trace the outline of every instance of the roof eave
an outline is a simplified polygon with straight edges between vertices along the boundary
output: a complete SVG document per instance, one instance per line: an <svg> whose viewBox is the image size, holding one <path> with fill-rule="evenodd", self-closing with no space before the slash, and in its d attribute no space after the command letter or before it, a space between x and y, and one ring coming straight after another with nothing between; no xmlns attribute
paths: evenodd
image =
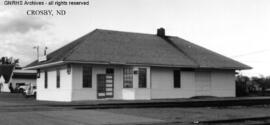
<svg viewBox="0 0 270 125"><path fill-rule="evenodd" d="M202 66L198 67L201 68L205 68L206 70L206 68L210 69L208 68L213 69L222 69L227 70L225 69L238 70L248 70L253 68L248 66L236 67L212 67Z"/></svg>
<svg viewBox="0 0 270 125"><path fill-rule="evenodd" d="M118 62L102 61L64 61L67 63L84 64L96 64L111 65L109 64L114 65L123 65L140 66L147 66L164 67L170 67L187 68L197 68L214 69L222 69L227 70L231 69L232 70L243 70L252 69L252 68L248 66L242 67L208 67L193 65L178 65L170 64L172 65L168 64L161 64L145 63L140 63L124 62Z"/></svg>
<svg viewBox="0 0 270 125"><path fill-rule="evenodd" d="M33 70L43 68L54 66L64 64L66 63L63 61L58 61L56 62L55 62L43 64L38 65L34 66L24 67L23 70Z"/></svg>
<svg viewBox="0 0 270 125"><path fill-rule="evenodd" d="M145 63L139 63L123 62L119 62L103 61L65 61L65 63L83 64L99 64L103 65L101 64L106 65L124 65L139 66L150 66L165 67L182 67L197 68L197 66L193 65L175 65L171 64L173 65L167 64L161 64Z"/></svg>
<svg viewBox="0 0 270 125"><path fill-rule="evenodd" d="M185 65L163 64L144 63L140 63L124 62L119 62L101 61L59 61L55 62L44 64L34 66L26 67L22 68L26 70L35 69L45 68L48 67L55 66L63 64L71 63L76 64L92 64L109 65L121 65L142 66L148 66L165 67L170 67L187 68L194 68L211 69L222 69L227 70L225 69L238 70L246 70L251 69L253 68L248 66L242 67L211 67L205 66L189 65Z"/></svg>

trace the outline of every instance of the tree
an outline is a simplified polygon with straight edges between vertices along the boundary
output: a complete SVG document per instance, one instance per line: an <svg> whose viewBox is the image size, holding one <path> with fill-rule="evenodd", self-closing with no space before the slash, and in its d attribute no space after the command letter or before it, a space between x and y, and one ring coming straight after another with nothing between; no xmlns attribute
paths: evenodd
<svg viewBox="0 0 270 125"><path fill-rule="evenodd" d="M236 96L247 96L248 94L248 88L247 84L250 80L250 78L246 76L244 76L240 75L236 77Z"/></svg>
<svg viewBox="0 0 270 125"><path fill-rule="evenodd" d="M266 91L269 87L270 89L270 77L267 77L262 76L258 77L252 77L252 83L254 84L258 84L261 89L261 90L263 97L266 93Z"/></svg>
<svg viewBox="0 0 270 125"><path fill-rule="evenodd" d="M19 66L19 59L15 59L12 57L7 58L9 57L1 57L1 62L0 60L1 64L13 64L17 66Z"/></svg>

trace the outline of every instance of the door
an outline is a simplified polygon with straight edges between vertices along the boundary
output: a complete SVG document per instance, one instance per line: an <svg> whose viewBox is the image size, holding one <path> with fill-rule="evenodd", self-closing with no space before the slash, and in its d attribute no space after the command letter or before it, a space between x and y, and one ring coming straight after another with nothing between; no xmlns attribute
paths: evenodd
<svg viewBox="0 0 270 125"><path fill-rule="evenodd" d="M106 83L106 74L97 74L97 97L98 99L103 98L107 97L106 96L106 90L105 92L106 88L105 85L106 85L105 81Z"/></svg>
<svg viewBox="0 0 270 125"><path fill-rule="evenodd" d="M100 99L109 98L113 98L114 94L113 96L114 90L113 92L114 88L114 82L113 82L114 80L113 73L109 73L107 74L97 74L97 98Z"/></svg>
<svg viewBox="0 0 270 125"><path fill-rule="evenodd" d="M211 94L211 73L206 71L197 71L196 73L195 71L195 76L196 92L196 96L210 96Z"/></svg>
<svg viewBox="0 0 270 125"><path fill-rule="evenodd" d="M114 69L112 68L107 68L106 71L106 98L113 98L114 94Z"/></svg>

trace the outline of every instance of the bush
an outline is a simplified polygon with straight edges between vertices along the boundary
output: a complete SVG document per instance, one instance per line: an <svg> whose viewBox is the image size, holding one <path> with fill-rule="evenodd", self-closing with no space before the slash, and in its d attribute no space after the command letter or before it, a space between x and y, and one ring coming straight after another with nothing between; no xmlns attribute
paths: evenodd
<svg viewBox="0 0 270 125"><path fill-rule="evenodd" d="M254 77L250 78L246 76L237 76L236 79L236 95L237 97L242 96L269 96L269 92L268 92L270 88L270 77L264 77L262 76L258 77Z"/></svg>
<svg viewBox="0 0 270 125"><path fill-rule="evenodd" d="M248 89L247 84L249 80L249 78L244 76L237 76L236 81L236 95L237 97L242 96L248 96Z"/></svg>

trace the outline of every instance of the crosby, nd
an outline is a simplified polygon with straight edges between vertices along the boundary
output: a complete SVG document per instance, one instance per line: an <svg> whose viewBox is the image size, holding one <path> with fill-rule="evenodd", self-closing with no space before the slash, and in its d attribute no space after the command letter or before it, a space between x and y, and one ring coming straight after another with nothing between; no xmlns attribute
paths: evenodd
<svg viewBox="0 0 270 125"><path fill-rule="evenodd" d="M53 16L53 10L27 10L26 14L27 12L27 15L49 15Z"/></svg>

